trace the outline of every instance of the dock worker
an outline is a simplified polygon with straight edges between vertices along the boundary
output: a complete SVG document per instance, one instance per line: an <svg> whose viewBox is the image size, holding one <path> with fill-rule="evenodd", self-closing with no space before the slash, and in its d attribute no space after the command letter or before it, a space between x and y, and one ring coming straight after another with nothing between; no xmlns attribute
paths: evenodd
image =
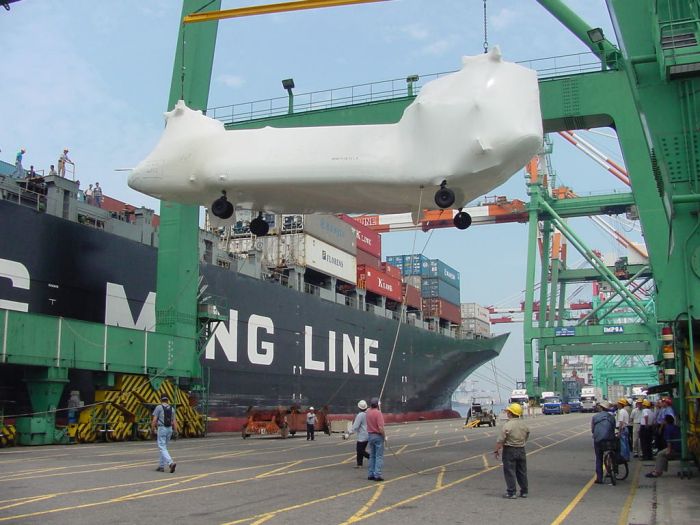
<svg viewBox="0 0 700 525"><path fill-rule="evenodd" d="M603 453L611 447L615 447L615 437L616 421L614 416L609 412L611 405L608 401L602 400L596 406L597 413L593 417L591 421L591 431L593 436L595 457L596 484L603 484L603 470L602 466L603 458Z"/></svg>
<svg viewBox="0 0 700 525"><path fill-rule="evenodd" d="M176 464L172 459L168 451L167 446L174 432L177 432L177 424L175 408L169 404L169 399L167 395L161 395L161 404L157 405L153 411L151 425L153 433L156 435L157 439L158 448L160 452L159 467L155 470L159 472L164 472L166 465L169 469L170 473L175 473Z"/></svg>
<svg viewBox="0 0 700 525"><path fill-rule="evenodd" d="M384 418L379 408L379 398L371 398L369 409L366 416L368 435L368 443L370 451L370 457L368 463L368 480L381 482L385 480L382 476L383 465L384 445L386 439Z"/></svg>
<svg viewBox="0 0 700 525"><path fill-rule="evenodd" d="M679 457L681 453L681 435L680 428L675 423L674 415L666 414L664 420L664 440L667 445L665 449L658 451L655 464L655 469L645 475L646 477L651 478L661 477L668 469L668 463L669 459L675 459Z"/></svg>
<svg viewBox="0 0 700 525"><path fill-rule="evenodd" d="M496 443L494 454L497 459L502 450L503 469L506 486L506 493L502 496L507 499L517 499L516 490L516 479L520 489L520 497L524 498L528 497L528 487L527 470L525 446L530 434L529 428L522 418L523 410L522 405L518 403L512 403L505 409L508 420L501 428Z"/></svg>
<svg viewBox="0 0 700 525"><path fill-rule="evenodd" d="M16 155L15 170L12 175L14 178L21 179L25 177L24 169L22 165L23 157L26 152L26 148L20 148Z"/></svg>
<svg viewBox="0 0 700 525"><path fill-rule="evenodd" d="M314 440L314 435L315 425L317 421L317 417L313 406L311 406L308 410L306 417L306 425L307 433L306 440Z"/></svg>
<svg viewBox="0 0 700 525"><path fill-rule="evenodd" d="M363 465L363 459L371 457L366 450L368 443L369 437L367 429L366 416L366 412L368 408L368 404L365 400L361 400L357 404L359 411L355 418L351 427L347 434L346 438L354 433L357 435L356 452L356 464L355 468L361 468Z"/></svg>
<svg viewBox="0 0 700 525"><path fill-rule="evenodd" d="M68 157L69 148L64 148L62 155L58 158L58 175L65 178L66 163L69 163L75 166L74 162Z"/></svg>

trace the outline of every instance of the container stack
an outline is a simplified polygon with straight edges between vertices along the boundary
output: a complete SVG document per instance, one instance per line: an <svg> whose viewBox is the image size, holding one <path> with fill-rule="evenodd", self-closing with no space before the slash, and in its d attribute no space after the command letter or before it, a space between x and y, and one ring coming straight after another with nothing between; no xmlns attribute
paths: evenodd
<svg viewBox="0 0 700 525"><path fill-rule="evenodd" d="M461 325L458 332L459 336L465 338L479 338L490 337L490 331L491 327L490 323L489 312L487 308L476 303L463 303L460 305Z"/></svg>
<svg viewBox="0 0 700 525"><path fill-rule="evenodd" d="M399 269L389 264L381 262L381 238L379 234L361 223L346 215L340 215L339 218L355 230L356 238L357 287L400 304L402 300L402 290L401 273Z"/></svg>
<svg viewBox="0 0 700 525"><path fill-rule="evenodd" d="M430 259L422 255L414 254L405 255L389 256L386 259L388 263L398 268L403 276L405 293L408 297L416 297L412 289L420 290L421 306L424 318L440 320L448 323L457 325L461 322L460 307L460 275L458 271L437 259Z"/></svg>
<svg viewBox="0 0 700 525"><path fill-rule="evenodd" d="M323 274L333 276L348 283L354 284L356 279L356 236L352 226L332 215L306 215L302 216L282 216L283 221L288 217L294 217L294 230L301 233L293 233L260 237L255 242L255 249L261 251L264 264L271 268L282 268L295 265L315 270Z"/></svg>

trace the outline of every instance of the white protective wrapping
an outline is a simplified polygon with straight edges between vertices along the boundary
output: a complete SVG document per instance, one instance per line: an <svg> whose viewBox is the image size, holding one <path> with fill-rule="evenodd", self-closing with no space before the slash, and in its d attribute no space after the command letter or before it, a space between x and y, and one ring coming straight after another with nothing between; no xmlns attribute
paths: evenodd
<svg viewBox="0 0 700 525"><path fill-rule="evenodd" d="M166 116L166 127L157 146L130 174L128 182L132 188L155 197L176 202L208 206L226 190L228 200L238 208L281 213L394 213L416 211L417 207L436 208L433 195L443 180L456 194L455 207L459 207L499 186L529 161L543 142L537 77L534 71L502 60L499 49L495 48L487 54L463 58L461 70L427 83L396 124L236 130L226 131L222 123L190 109L181 101Z"/></svg>

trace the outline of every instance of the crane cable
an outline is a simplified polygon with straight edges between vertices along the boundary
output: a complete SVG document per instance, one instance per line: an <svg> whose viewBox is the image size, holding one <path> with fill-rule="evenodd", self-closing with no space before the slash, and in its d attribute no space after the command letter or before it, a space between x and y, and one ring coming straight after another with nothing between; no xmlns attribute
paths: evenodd
<svg viewBox="0 0 700 525"><path fill-rule="evenodd" d="M483 10L484 32L484 39L483 46L485 55L488 52L488 29L487 24L488 20L487 13L487 0L483 0Z"/></svg>

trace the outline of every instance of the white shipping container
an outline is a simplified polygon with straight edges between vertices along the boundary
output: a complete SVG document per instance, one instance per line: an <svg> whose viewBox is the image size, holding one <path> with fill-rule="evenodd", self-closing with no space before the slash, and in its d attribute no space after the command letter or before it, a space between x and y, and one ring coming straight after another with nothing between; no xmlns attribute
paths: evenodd
<svg viewBox="0 0 700 525"><path fill-rule="evenodd" d="M337 277L349 283L356 283L357 276L356 271L356 261L355 256L339 249L327 243L305 234L305 266L315 269L323 273Z"/></svg>
<svg viewBox="0 0 700 525"><path fill-rule="evenodd" d="M262 244L263 264L269 268L292 266L309 267L328 275L332 275L354 285L357 279L356 270L356 260L354 256L309 235L305 234L288 234L279 236L268 236L256 239L258 243Z"/></svg>
<svg viewBox="0 0 700 525"><path fill-rule="evenodd" d="M460 308L461 312L461 316L463 319L468 318L474 318L479 319L483 321L489 322L490 320L489 312L487 308L476 303L461 303Z"/></svg>
<svg viewBox="0 0 700 525"><path fill-rule="evenodd" d="M417 275L409 275L403 277L403 282L418 289L419 290L421 290L421 286L422 280L421 276Z"/></svg>

